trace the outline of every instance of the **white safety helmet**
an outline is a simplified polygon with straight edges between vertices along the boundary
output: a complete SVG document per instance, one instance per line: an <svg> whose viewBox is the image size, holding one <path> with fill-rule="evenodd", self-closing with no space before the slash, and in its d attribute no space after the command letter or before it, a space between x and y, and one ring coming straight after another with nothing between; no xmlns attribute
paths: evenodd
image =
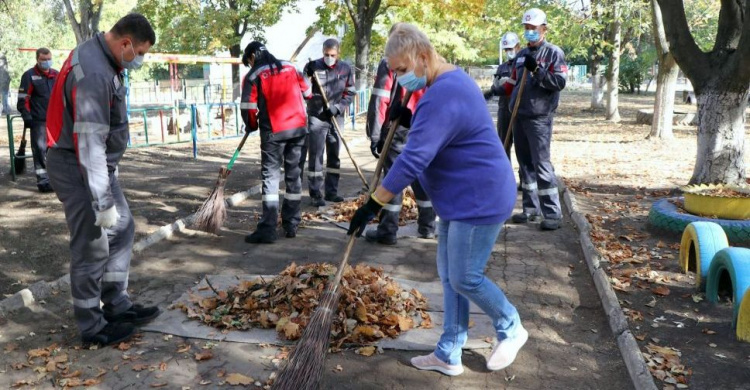
<svg viewBox="0 0 750 390"><path fill-rule="evenodd" d="M504 35L503 36L501 40L501 48L504 49L512 49L514 48L519 44L520 40L517 34L516 34L512 32L509 32Z"/></svg>
<svg viewBox="0 0 750 390"><path fill-rule="evenodd" d="M532 8L525 12L522 19L522 24L529 24L535 26L546 25L547 21L546 14L541 10L537 8Z"/></svg>

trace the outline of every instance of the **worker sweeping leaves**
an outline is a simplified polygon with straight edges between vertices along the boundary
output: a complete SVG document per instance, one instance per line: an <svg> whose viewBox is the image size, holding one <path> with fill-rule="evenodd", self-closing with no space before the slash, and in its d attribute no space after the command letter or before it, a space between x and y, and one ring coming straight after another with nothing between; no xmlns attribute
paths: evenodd
<svg viewBox="0 0 750 390"><path fill-rule="evenodd" d="M303 76L291 63L277 60L261 42L253 41L245 49L242 60L244 65L252 67L243 81L242 92L241 113L248 132L260 129L261 149L262 201L263 214L255 232L245 237L247 243L274 243L277 238L277 223L280 203L279 184L282 162L284 166L285 184L285 193L281 211L282 225L286 238L295 238L300 221L301 183L301 169L300 164L307 131L307 119L303 97L309 99L312 95L311 86Z"/></svg>

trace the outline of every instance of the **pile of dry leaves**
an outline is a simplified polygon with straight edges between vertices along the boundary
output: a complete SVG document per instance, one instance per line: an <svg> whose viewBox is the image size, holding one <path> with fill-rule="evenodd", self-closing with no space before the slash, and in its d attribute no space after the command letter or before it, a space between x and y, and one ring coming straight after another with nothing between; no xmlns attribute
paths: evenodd
<svg viewBox="0 0 750 390"><path fill-rule="evenodd" d="M101 377L107 373L107 370L99 368L99 373L94 377L82 379L83 374L81 370L71 370L70 366L72 360L64 350L56 344L52 344L47 347L29 350L27 353L28 360L26 362L12 363L11 368L15 370L21 370L25 368L32 368L37 375L36 380L21 380L14 383L11 387L36 386L48 381L44 380L49 374L54 377L53 383L63 388L67 388L83 386L95 386L101 384ZM5 351L9 352L13 347L6 346Z"/></svg>
<svg viewBox="0 0 750 390"><path fill-rule="evenodd" d="M334 204L324 212L308 213L304 213L302 219L305 220L313 220L319 217L324 216L336 222L349 222L356 210L364 204L367 200L367 195L362 194L356 199ZM412 189L407 189L403 198L401 211L399 218L399 225L403 226L412 221L416 221L418 217L418 212L416 199ZM372 221L378 223L378 217Z"/></svg>
<svg viewBox="0 0 750 390"><path fill-rule="evenodd" d="M246 330L252 328L275 328L281 338L287 340L298 340L318 305L320 297L335 274L337 268L330 264L318 263L299 266L293 263L270 281L261 278L241 281L238 285L223 291L216 291L210 298L191 294L191 304L179 303L174 306L186 312L188 317L218 328ZM427 305L426 299L415 289L405 291L379 268L360 264L354 267L347 267L340 286L341 296L332 331L332 345L335 350L345 344L368 344L385 337L395 338L401 333L417 327L432 328L431 318L426 311Z"/></svg>

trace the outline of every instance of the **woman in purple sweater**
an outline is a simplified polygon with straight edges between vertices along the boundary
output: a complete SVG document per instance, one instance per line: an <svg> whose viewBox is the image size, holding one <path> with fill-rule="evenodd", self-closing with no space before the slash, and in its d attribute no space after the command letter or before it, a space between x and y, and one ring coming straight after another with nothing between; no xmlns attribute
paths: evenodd
<svg viewBox="0 0 750 390"><path fill-rule="evenodd" d="M459 68L445 62L437 53L426 36L413 25L403 23L396 26L390 35L385 49L389 64L401 86L411 91L430 86L419 102L413 115L407 108L395 107L392 117L399 117L402 125L411 126L406 146L379 187L371 195L367 203L354 214L348 234L361 235L366 225L393 196L418 178L428 194L439 217L438 234L437 265L444 292L445 315L443 333L433 353L413 358L411 364L420 369L438 371L450 376L462 374L461 350L467 339L469 318L469 301L473 302L491 318L499 340L487 361L488 370L500 370L510 365L528 338L528 333L522 326L518 312L498 286L484 276L484 270L503 223L512 213L516 195L516 185L509 161L496 134L493 122L480 90L474 81Z"/></svg>

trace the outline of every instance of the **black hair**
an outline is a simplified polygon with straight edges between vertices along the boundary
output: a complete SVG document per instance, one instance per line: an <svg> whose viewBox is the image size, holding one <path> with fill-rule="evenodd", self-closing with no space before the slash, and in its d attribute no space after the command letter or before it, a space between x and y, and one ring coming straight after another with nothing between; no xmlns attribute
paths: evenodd
<svg viewBox="0 0 750 390"><path fill-rule="evenodd" d="M138 13L130 13L117 21L115 25L109 31L118 37L129 36L133 41L134 45L140 44L148 42L153 46L156 42L156 37L152 26L145 16Z"/></svg>
<svg viewBox="0 0 750 390"><path fill-rule="evenodd" d="M338 40L334 38L328 38L330 39L326 39L323 43L323 48L324 50L333 49L339 50L340 44Z"/></svg>
<svg viewBox="0 0 750 390"><path fill-rule="evenodd" d="M245 66L249 66L250 56L255 55L255 60L252 68L254 69L260 66L268 65L273 73L274 65L277 73L281 70L282 66L281 62L267 50L264 44L258 41L253 41L246 46L242 58L242 62Z"/></svg>
<svg viewBox="0 0 750 390"><path fill-rule="evenodd" d="M38 59L40 55L44 55L49 54L51 53L49 49L45 47L41 47L36 50L36 59Z"/></svg>

